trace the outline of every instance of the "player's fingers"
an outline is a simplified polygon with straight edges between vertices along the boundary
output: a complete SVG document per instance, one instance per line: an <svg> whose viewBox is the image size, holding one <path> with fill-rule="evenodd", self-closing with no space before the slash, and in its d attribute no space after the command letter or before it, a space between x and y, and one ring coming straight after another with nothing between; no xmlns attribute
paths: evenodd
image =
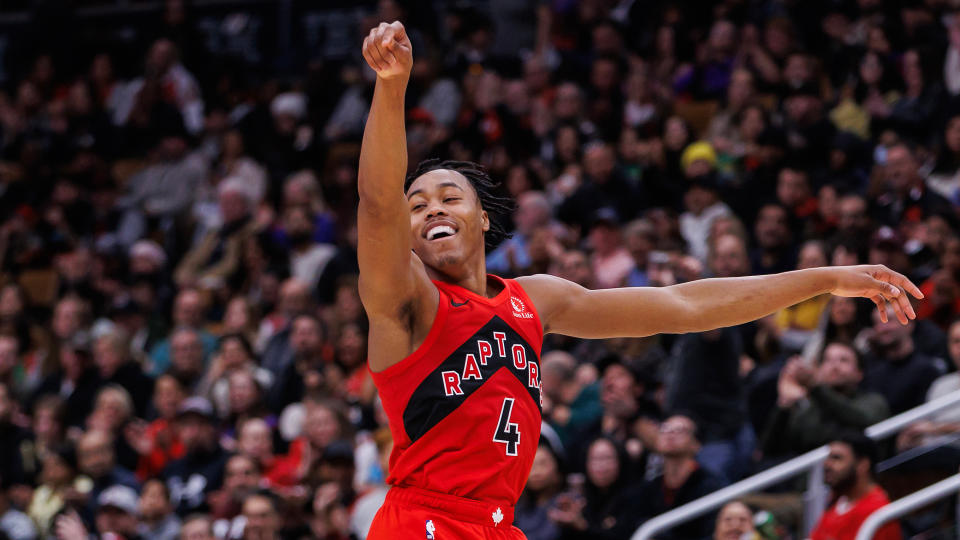
<svg viewBox="0 0 960 540"><path fill-rule="evenodd" d="M380 61L385 68L390 66L391 62L387 58L387 54L388 52L383 45L382 42L383 41L381 36L377 36L372 43ZM390 56L395 62L395 58L391 54Z"/></svg>
<svg viewBox="0 0 960 540"><path fill-rule="evenodd" d="M874 302L877 307L880 317L881 321L885 323L888 321L886 303L880 295L875 295L869 298Z"/></svg>
<svg viewBox="0 0 960 540"><path fill-rule="evenodd" d="M367 37L364 42L363 50L363 56L370 66L372 68L376 71L382 70L383 68L374 56L373 52L374 48L371 43L371 37Z"/></svg>
<svg viewBox="0 0 960 540"><path fill-rule="evenodd" d="M380 67L380 69L384 69L388 68L390 64L384 57L381 49L379 44L380 40L379 36L373 36L371 39L369 48L371 56L373 57Z"/></svg>
<svg viewBox="0 0 960 540"><path fill-rule="evenodd" d="M382 54L384 58L389 64L393 65L397 64L397 59L393 52L393 46L395 42L391 39L386 39L386 38L380 41L380 49Z"/></svg>
<svg viewBox="0 0 960 540"><path fill-rule="evenodd" d="M879 279L901 288L913 296L919 299L925 297L918 287L905 276L882 265L882 270L877 277Z"/></svg>
<svg viewBox="0 0 960 540"><path fill-rule="evenodd" d="M901 307L910 320L916 319L916 314L908 295L904 293L897 297L896 301Z"/></svg>
<svg viewBox="0 0 960 540"><path fill-rule="evenodd" d="M896 297L884 295L885 298L893 309L898 320L902 324L907 324L909 320L902 306Z"/></svg>
<svg viewBox="0 0 960 540"><path fill-rule="evenodd" d="M403 25L399 21L395 21L388 25L393 33L393 39L400 41L404 40L406 38L405 29Z"/></svg>

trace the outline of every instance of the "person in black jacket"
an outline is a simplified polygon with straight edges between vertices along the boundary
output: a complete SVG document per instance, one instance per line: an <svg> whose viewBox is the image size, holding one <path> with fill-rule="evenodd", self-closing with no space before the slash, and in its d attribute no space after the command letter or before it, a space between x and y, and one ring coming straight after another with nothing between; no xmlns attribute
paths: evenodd
<svg viewBox="0 0 960 540"><path fill-rule="evenodd" d="M700 464L695 457L700 448L696 422L689 416L677 414L666 419L661 425L658 440L658 449L663 459L663 469L661 474L643 484L634 503L633 511L646 520L697 499L721 488L723 483L720 478ZM713 529L714 515L709 514L680 525L658 537L662 539L691 539L708 537Z"/></svg>
<svg viewBox="0 0 960 540"><path fill-rule="evenodd" d="M214 425L215 416L212 405L205 398L193 397L185 400L181 405L177 418L177 430L186 452L182 458L170 462L164 470L162 476L167 481L172 501L181 517L207 508L207 495L220 488L228 455L218 443L217 431Z"/></svg>
<svg viewBox="0 0 960 540"><path fill-rule="evenodd" d="M639 515L637 509L639 486L629 484L625 471L628 465L627 453L619 443L612 438L601 436L593 441L588 447L586 463L586 480L581 494L575 491L558 495L554 509L548 510L548 517L561 527L561 540L611 540L629 537L637 527Z"/></svg>

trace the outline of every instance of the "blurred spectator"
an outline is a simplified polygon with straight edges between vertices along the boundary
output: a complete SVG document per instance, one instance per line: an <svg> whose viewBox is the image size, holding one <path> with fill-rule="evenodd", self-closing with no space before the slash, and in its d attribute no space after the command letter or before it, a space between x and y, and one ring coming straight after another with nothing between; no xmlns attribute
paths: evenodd
<svg viewBox="0 0 960 540"><path fill-rule="evenodd" d="M212 492L208 498L214 520L212 527L218 538L224 538L233 539L242 537L245 521L241 513L243 502L247 496L255 492L259 487L261 476L259 463L252 457L242 454L232 455L227 461L224 470L224 479L222 489Z"/></svg>
<svg viewBox="0 0 960 540"><path fill-rule="evenodd" d="M946 371L945 362L939 358L932 358L918 351L912 334L914 322L903 325L898 322L891 307L887 312L889 322L882 322L878 311L873 313L873 327L869 339L872 351L868 359L864 387L869 390L877 392L884 396L892 414L897 414L923 403L927 392L932 382Z"/></svg>
<svg viewBox="0 0 960 540"><path fill-rule="evenodd" d="M95 340L93 353L94 363L97 368L101 385L115 384L125 389L133 400L134 412L139 416L144 416L152 391L152 381L143 373L139 364L129 357L129 347L126 337L119 328L115 328Z"/></svg>
<svg viewBox="0 0 960 540"><path fill-rule="evenodd" d="M148 424L134 421L125 428L125 436L128 442L139 454L139 461L136 472L141 481L158 475L170 461L182 457L184 453L184 448L175 425L176 416L187 394L181 382L171 375L162 375L156 379L153 395L153 408L156 418Z"/></svg>
<svg viewBox="0 0 960 540"><path fill-rule="evenodd" d="M822 445L846 432L864 429L886 418L889 410L882 395L860 390L864 372L863 359L852 346L843 342L834 341L827 343L815 368L805 364L801 357L794 357L783 368L778 383L777 409L771 413L760 447L768 458L802 453Z"/></svg>
<svg viewBox="0 0 960 540"><path fill-rule="evenodd" d="M689 411L698 417L698 445L703 444L699 459L704 467L726 479L740 477L750 458L755 436L746 419L740 371L740 363L744 350L743 338L735 327L703 333L684 335L677 340L671 352L672 357L666 382L666 409Z"/></svg>
<svg viewBox="0 0 960 540"><path fill-rule="evenodd" d="M907 145L900 143L887 149L881 177L882 185L873 206L872 212L875 219L881 223L896 228L901 222L918 221L932 214L939 213L949 214L951 210L950 203L937 193L926 188L915 154Z"/></svg>
<svg viewBox="0 0 960 540"><path fill-rule="evenodd" d="M635 506L639 494L636 488L630 486L626 472L627 464L626 451L612 439L601 437L591 441L587 448L586 459L586 476L581 493L568 492L558 495L554 507L548 510L548 516L561 530L560 538L621 538L636 529L638 517Z"/></svg>
<svg viewBox="0 0 960 540"><path fill-rule="evenodd" d="M514 524L531 540L558 540L562 534L556 523L550 520L549 515L550 509L556 505L558 497L564 486L563 472L559 458L549 443L541 439L527 483L515 510Z"/></svg>
<svg viewBox="0 0 960 540"><path fill-rule="evenodd" d="M937 443L938 437L952 435L960 432L960 408L950 407L926 419L910 425L897 437L897 447L901 450ZM960 373L952 372L940 376L931 384L926 397L927 403L951 394L960 389ZM960 321L956 320L948 328L948 355L955 368L960 369Z"/></svg>
<svg viewBox="0 0 960 540"><path fill-rule="evenodd" d="M219 488L222 483L224 465L228 456L218 443L216 430L213 423L215 419L213 408L205 398L190 397L181 404L176 420L178 435L184 447L184 456L168 463L162 474L168 485L172 502L178 515L185 516L206 507L206 494Z"/></svg>
<svg viewBox="0 0 960 540"><path fill-rule="evenodd" d="M245 523L243 535L243 539L272 540L279 540L282 525L279 504L275 497L266 493L255 493L249 495L243 500L242 513L245 519Z"/></svg>
<svg viewBox="0 0 960 540"><path fill-rule="evenodd" d="M203 354L205 358L212 354L217 345L216 337L209 333L203 328L205 307L202 295L198 290L191 288L182 288L174 300L172 319L174 330L183 327L192 329L199 333L200 340L203 345ZM150 359L151 367L148 371L153 377L166 372L171 367L172 345L170 335L158 344L150 351Z"/></svg>
<svg viewBox="0 0 960 540"><path fill-rule="evenodd" d="M824 480L831 488L831 505L823 515L811 534L812 540L825 540L829 538L853 537L862 524L873 512L889 503L886 492L874 482L874 474L878 453L877 444L861 434L852 434L835 439L829 445L829 453L824 464ZM898 521L892 521L880 528L875 537L887 540L897 540L902 537Z"/></svg>
<svg viewBox="0 0 960 540"><path fill-rule="evenodd" d="M217 538L213 533L212 522L208 516L201 514L193 514L186 517L181 528L181 540L213 540Z"/></svg>
<svg viewBox="0 0 960 540"><path fill-rule="evenodd" d="M88 478L78 476L77 459L76 453L72 447L64 446L53 452L48 453L44 458L38 486L34 491L27 513L36 525L40 535L46 537L51 534L55 516L61 512L68 503L78 500L91 486Z"/></svg>
<svg viewBox="0 0 960 540"><path fill-rule="evenodd" d="M145 483L139 500L138 511L140 518L137 531L143 540L175 540L180 537L181 521L173 512L167 486L162 480L154 479Z"/></svg>
<svg viewBox="0 0 960 540"><path fill-rule="evenodd" d="M31 434L28 430L14 423L14 417L16 413L16 404L7 386L0 382L0 479L5 489L18 485L28 485L32 484L36 470L35 456L32 451Z"/></svg>
<svg viewBox="0 0 960 540"><path fill-rule="evenodd" d="M712 540L761 540L755 528L753 514L749 507L738 501L733 501L723 506L718 513Z"/></svg>
<svg viewBox="0 0 960 540"><path fill-rule="evenodd" d="M512 237L500 244L497 248L487 255L487 265L488 271L501 275L523 275L532 264L530 253L530 245L532 241L532 237L538 229L547 226L551 221L552 209L548 199L541 191L528 191L520 195L517 199L517 206L513 216L515 229Z"/></svg>
<svg viewBox="0 0 960 540"><path fill-rule="evenodd" d="M657 440L657 450L663 457L662 473L644 483L641 490L636 496L636 500L640 502L640 507L636 511L641 518L648 519L701 497L720 488L722 484L721 479L709 470L701 466L696 457L700 447L697 425L690 417L680 414L668 417L660 426L659 436ZM665 538L701 538L709 535L714 518L709 514L676 527Z"/></svg>
<svg viewBox="0 0 960 540"><path fill-rule="evenodd" d="M88 477L92 482L91 488L82 494L87 509L92 512L96 507L98 499L105 490L114 485L120 485L128 487L134 490L139 489L139 483L132 472L116 464L113 440L109 433L102 431L89 431L78 440L76 449L78 468L79 472Z"/></svg>
<svg viewBox="0 0 960 540"><path fill-rule="evenodd" d="M217 289L225 286L238 270L240 266L241 249L245 241L253 232L256 225L251 218L253 208L251 199L241 180L236 178L223 181L218 187L219 215L219 226L207 232L199 242L184 256L176 270L174 276L180 286L198 287L204 289Z"/></svg>
<svg viewBox="0 0 960 540"><path fill-rule="evenodd" d="M611 288L621 286L634 265L629 253L624 246L618 216L612 208L601 208L593 215L587 241L592 251L591 256L591 264L593 271L595 288Z"/></svg>
<svg viewBox="0 0 960 540"><path fill-rule="evenodd" d="M35 540L38 536L36 527L29 517L12 505L7 492L9 486L0 479L0 531L12 540Z"/></svg>

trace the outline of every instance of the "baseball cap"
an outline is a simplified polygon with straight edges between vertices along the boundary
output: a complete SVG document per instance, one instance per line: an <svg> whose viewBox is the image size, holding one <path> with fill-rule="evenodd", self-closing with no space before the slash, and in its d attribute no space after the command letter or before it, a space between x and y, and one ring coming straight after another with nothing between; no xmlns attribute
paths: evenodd
<svg viewBox="0 0 960 540"><path fill-rule="evenodd" d="M127 486L121 485L113 485L102 492L97 499L99 508L110 507L118 509L129 514L136 514L138 509L138 496L135 490Z"/></svg>
<svg viewBox="0 0 960 540"><path fill-rule="evenodd" d="M192 414L197 415L209 420L213 420L215 416L213 408L209 400L205 398L196 396L185 399L181 404L177 413L177 418Z"/></svg>

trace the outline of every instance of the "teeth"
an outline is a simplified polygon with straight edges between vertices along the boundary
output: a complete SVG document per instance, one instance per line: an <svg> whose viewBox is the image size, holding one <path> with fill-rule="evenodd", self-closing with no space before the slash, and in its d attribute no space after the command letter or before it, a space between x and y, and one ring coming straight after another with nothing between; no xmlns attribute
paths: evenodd
<svg viewBox="0 0 960 540"><path fill-rule="evenodd" d="M440 225L435 227L428 231L427 236L428 240L432 240L436 238L439 234L445 233L451 236L455 234L455 230L451 227L446 225Z"/></svg>

